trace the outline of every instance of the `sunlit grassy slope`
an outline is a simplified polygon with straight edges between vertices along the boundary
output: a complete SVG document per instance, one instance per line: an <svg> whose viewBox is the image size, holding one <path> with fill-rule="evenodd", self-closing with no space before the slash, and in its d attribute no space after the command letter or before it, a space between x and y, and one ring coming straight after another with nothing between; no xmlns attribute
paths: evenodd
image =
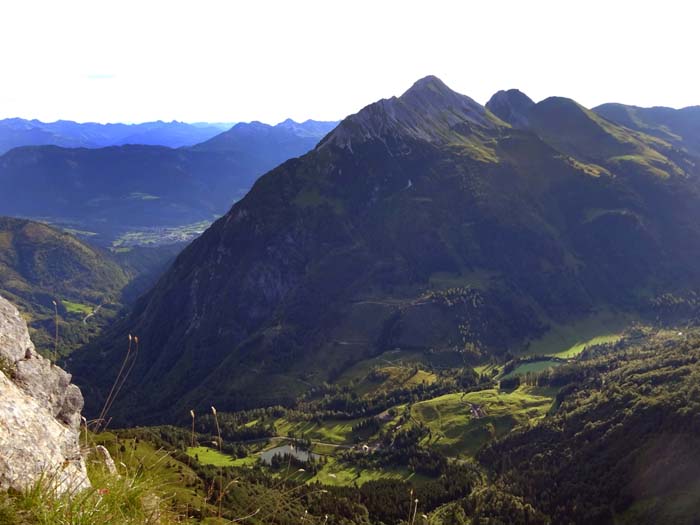
<svg viewBox="0 0 700 525"><path fill-rule="evenodd" d="M525 424L544 416L551 406L553 399L551 393L526 386L522 386L515 391L508 393L492 389L464 394L459 393L449 394L414 404L411 409L411 415L416 421L427 425L431 432L426 443L450 456L466 457L474 455L480 447L493 438L504 435L518 425ZM483 417L475 418L471 412L470 404L479 405L485 413Z"/></svg>
<svg viewBox="0 0 700 525"><path fill-rule="evenodd" d="M541 337L530 342L525 355L543 355L564 358L571 358L582 352L587 346L606 343L614 343L620 339L623 331L634 323L636 317L626 314L604 310L564 324L552 324L549 330Z"/></svg>

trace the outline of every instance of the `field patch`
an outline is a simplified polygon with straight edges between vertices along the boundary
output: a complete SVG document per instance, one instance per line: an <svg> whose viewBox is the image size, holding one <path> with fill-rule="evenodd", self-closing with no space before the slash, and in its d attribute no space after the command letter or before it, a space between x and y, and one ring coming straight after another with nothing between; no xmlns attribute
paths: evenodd
<svg viewBox="0 0 700 525"><path fill-rule="evenodd" d="M599 344L615 343L621 339L624 331L631 325L634 320L632 316L626 314L607 311L600 311L569 324L563 325L552 325L551 329L541 337L532 341L524 354L529 355L543 355L567 359L575 357L583 351L586 347Z"/></svg>
<svg viewBox="0 0 700 525"><path fill-rule="evenodd" d="M538 373L549 368L560 366L564 362L557 360L544 360L540 361L533 361L520 364L512 371L502 377L503 380L511 377L525 375L528 373Z"/></svg>
<svg viewBox="0 0 700 525"><path fill-rule="evenodd" d="M298 439L303 438L335 445L348 445L352 444L352 427L361 421L361 419L343 420L324 420L321 425L310 421L292 421L282 418L274 422L279 436L292 436Z"/></svg>
<svg viewBox="0 0 700 525"><path fill-rule="evenodd" d="M379 480L392 479L417 482L427 479L410 471L406 468L400 468L396 467L376 469L365 469L351 466L339 461L332 457L328 457L326 462L318 473L307 481L308 483L319 482L327 485L342 486L360 486L368 481Z"/></svg>
<svg viewBox="0 0 700 525"><path fill-rule="evenodd" d="M200 464L226 467L235 465L235 461L233 457L208 447L200 446L198 447L188 447L187 454L191 457L195 458Z"/></svg>
<svg viewBox="0 0 700 525"><path fill-rule="evenodd" d="M464 394L460 393L448 394L414 404L411 409L411 415L413 419L426 425L431 431L424 444L439 450L449 456L462 457L471 457L486 443L492 439L502 436L517 426L531 422L544 416L552 405L552 397L533 387L522 386L513 392L507 393L492 389Z"/></svg>
<svg viewBox="0 0 700 525"><path fill-rule="evenodd" d="M90 305L64 300L60 300L62 304L69 313L81 314L86 315L91 314L94 308Z"/></svg>

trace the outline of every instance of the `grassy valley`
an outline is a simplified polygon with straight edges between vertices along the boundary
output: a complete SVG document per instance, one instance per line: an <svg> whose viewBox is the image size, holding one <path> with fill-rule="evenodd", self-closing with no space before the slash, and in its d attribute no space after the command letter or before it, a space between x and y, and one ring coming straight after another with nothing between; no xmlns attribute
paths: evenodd
<svg viewBox="0 0 700 525"><path fill-rule="evenodd" d="M182 415L182 427L150 427L106 432L93 437L127 465L140 465L159 481L170 511L196 522L217 523L216 516L263 524L309 523L474 525L482 523L614 523L657 523L658 516L674 516L678 523L690 523L700 501L683 487L696 483L693 419L700 338L697 330L661 329L636 323L615 335L616 341L603 341L588 329L581 333L589 342L579 353L556 361L557 366L525 366L522 355L494 368L487 364L445 371L414 360L398 361L390 354L349 370L338 382L305 394L294 408L270 407L234 413L215 411ZM656 475L670 464L672 474L655 480ZM627 447L621 435L633 436L633 446ZM566 353L567 348L551 348L554 354Z"/></svg>

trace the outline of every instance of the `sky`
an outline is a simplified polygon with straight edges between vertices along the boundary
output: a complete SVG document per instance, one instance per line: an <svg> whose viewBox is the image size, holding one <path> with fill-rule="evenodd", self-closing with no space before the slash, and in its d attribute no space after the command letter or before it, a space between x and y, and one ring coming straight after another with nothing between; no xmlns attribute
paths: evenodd
<svg viewBox="0 0 700 525"><path fill-rule="evenodd" d="M700 70L697 57L699 8L692 1L562 0L557 1L381 0L228 0L117 0L17 0L0 2L0 118L13 117L105 122L140 122L158 120L229 122L257 120L274 124L286 118L338 120L379 99L401 94L417 79L434 73L453 89L484 103L499 89L518 88L537 101L552 95L571 97L589 108L604 102L681 107L700 104Z"/></svg>

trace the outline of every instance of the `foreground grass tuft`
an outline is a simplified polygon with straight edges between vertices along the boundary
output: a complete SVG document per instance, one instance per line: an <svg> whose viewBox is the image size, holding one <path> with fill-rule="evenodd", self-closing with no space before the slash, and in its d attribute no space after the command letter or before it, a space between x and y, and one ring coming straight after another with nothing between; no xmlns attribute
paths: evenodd
<svg viewBox="0 0 700 525"><path fill-rule="evenodd" d="M0 496L0 525L137 525L169 525L184 522L165 509L163 502L157 495L158 489L153 482L141 473L132 474L126 471L119 475L111 474L100 464L90 464L87 469L93 488L74 494L67 494L60 496L53 494L47 483L40 482L24 493L10 493Z"/></svg>

